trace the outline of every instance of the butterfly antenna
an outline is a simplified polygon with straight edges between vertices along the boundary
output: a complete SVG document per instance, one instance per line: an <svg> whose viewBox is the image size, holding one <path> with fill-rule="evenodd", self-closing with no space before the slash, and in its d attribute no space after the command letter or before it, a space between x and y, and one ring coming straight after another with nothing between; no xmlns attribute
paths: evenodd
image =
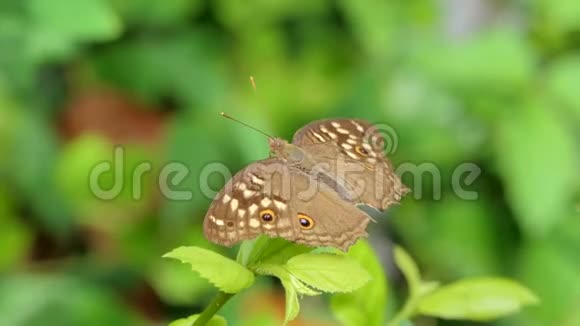
<svg viewBox="0 0 580 326"><path fill-rule="evenodd" d="M256 131L272 139L274 138L274 137L260 130L241 121L237 119L232 117L224 112L222 112L220 113L222 117L226 118L238 123Z"/></svg>

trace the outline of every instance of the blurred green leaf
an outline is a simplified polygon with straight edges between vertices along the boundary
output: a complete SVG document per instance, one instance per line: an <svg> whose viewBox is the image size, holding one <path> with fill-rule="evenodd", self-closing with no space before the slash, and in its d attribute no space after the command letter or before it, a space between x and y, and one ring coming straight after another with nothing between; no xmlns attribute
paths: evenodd
<svg viewBox="0 0 580 326"><path fill-rule="evenodd" d="M553 98L556 105L561 104L563 108L570 110L571 117L576 117L576 123L580 123L580 93L577 88L577 87L580 82L580 56L570 56L558 60L551 65L547 73L547 89Z"/></svg>
<svg viewBox="0 0 580 326"><path fill-rule="evenodd" d="M541 19L540 21L545 29L553 33L558 32L560 33L572 31L580 27L580 22L578 18L580 15L580 2L573 0L536 0L532 2L535 4L536 14Z"/></svg>
<svg viewBox="0 0 580 326"><path fill-rule="evenodd" d="M34 211L34 215L51 233L63 235L70 231L73 221L73 217L70 212L70 203L60 190L54 174L56 169L59 155L58 141L56 133L45 116L40 115L24 109L14 122L14 133L9 144L10 156L5 158L6 167L9 172L7 176L11 183L20 191L30 210Z"/></svg>
<svg viewBox="0 0 580 326"><path fill-rule="evenodd" d="M71 208L79 219L80 223L117 233L135 224L135 217L145 213L149 208L149 200L152 196L155 160L153 153L137 145L113 146L110 142L102 137L91 134L85 134L73 140L63 147L56 163L54 175L58 188L66 197ZM135 172L140 170L144 167L150 169L139 178L135 178ZM95 211L107 212L106 216L93 216ZM96 184L92 182L92 177L96 175ZM104 166L106 170L100 170ZM96 174L97 170L102 173ZM109 192L110 196L104 194Z"/></svg>
<svg viewBox="0 0 580 326"><path fill-rule="evenodd" d="M248 1L244 3L233 0L220 0L215 3L215 9L218 13L218 18L222 23L238 33L248 32L254 30L256 26L265 25L290 17L296 18L314 16L324 12L328 5L325 1L318 0L314 1L302 0L297 1L285 0L273 2L261 1Z"/></svg>
<svg viewBox="0 0 580 326"><path fill-rule="evenodd" d="M319 254L307 254L296 255L287 261L285 268L288 272L301 281L314 288L326 292L350 292L359 288L368 282L371 278L367 271L360 266L356 260L343 255Z"/></svg>
<svg viewBox="0 0 580 326"><path fill-rule="evenodd" d="M572 208L572 197L577 177L577 164L574 152L574 140L571 134L554 114L549 104L539 100L527 103L522 107L509 112L505 112L498 125L495 148L500 171L507 191L507 198L516 214L517 220L524 232L529 236L545 235L563 218L568 210Z"/></svg>
<svg viewBox="0 0 580 326"><path fill-rule="evenodd" d="M333 312L337 318L342 324L355 326L362 325L384 325L385 321L385 311L387 292L387 280L383 269L377 255L367 241L360 240L350 248L347 256L357 261L370 275L372 280L362 287L350 293L343 294L339 293L332 296L331 301L331 305Z"/></svg>
<svg viewBox="0 0 580 326"><path fill-rule="evenodd" d="M190 29L182 30L161 38L152 35L120 43L97 53L90 60L91 65L98 79L106 82L134 94L149 103L158 103L163 99L171 99L177 107L187 112L206 113L211 109L215 110L212 116L213 121L219 120L218 109L223 110L223 100L227 86L221 69L223 54L221 44L221 36L210 30ZM183 116L172 123L176 125L189 123L190 127L198 120L192 120L190 116ZM199 124L200 128L204 132L208 131L207 124Z"/></svg>
<svg viewBox="0 0 580 326"><path fill-rule="evenodd" d="M473 278L471 279L466 279L441 287L428 295L421 298L418 303L418 312L425 315L434 316L447 319L456 319L484 321L491 320L511 314L518 311L524 306L538 303L538 299L531 291L514 281L500 278Z"/></svg>
<svg viewBox="0 0 580 326"><path fill-rule="evenodd" d="M540 326L553 324L570 325L576 325L575 321L580 320L580 312L577 308L580 295L580 283L578 277L580 270L580 257L578 253L578 248L571 247L568 242L563 242L560 234L554 234L554 236L546 239L538 240L528 240L524 243L516 265L518 278L537 294L541 300L541 304L525 310L513 318L513 325L523 325ZM574 233L577 240L580 229L580 223L566 223L565 227L570 232ZM577 220L577 215L572 220Z"/></svg>
<svg viewBox="0 0 580 326"><path fill-rule="evenodd" d="M462 277L502 273L501 267L505 259L511 259L513 252L508 251L516 240L506 235L498 239L498 234L509 234L512 222L504 211L498 209L494 203L495 197L491 196L483 184L484 180L482 175L478 181L481 186L473 188L479 198L475 200L462 200L458 198L453 198L451 194L444 193L442 200L434 202L407 202L399 207L396 215L404 218L394 218L393 222L398 234L403 237L408 248L413 251L416 260L420 261L426 268L425 272L438 279L449 280Z"/></svg>
<svg viewBox="0 0 580 326"><path fill-rule="evenodd" d="M217 193L229 177L228 172L233 175L232 167L226 164L227 148L220 152L219 140L224 136L219 133L219 129L205 127L220 119L218 114L208 113L195 116L179 115L169 123L169 130L165 147L166 155L161 163L162 167L168 162L178 162L186 166L189 172L179 185L175 185L172 189L182 191L191 191L193 198L189 200L171 200L166 197L161 206L160 218L163 222L165 231L169 237L173 237L175 233L182 232L192 221L201 221L210 202L211 190ZM202 172L206 169L214 173L201 181ZM215 177L220 180L214 183L211 177ZM192 143L195 139L195 148L192 148ZM200 141L205 139L213 141Z"/></svg>
<svg viewBox="0 0 580 326"><path fill-rule="evenodd" d="M196 314L185 318L179 319L174 321L169 324L169 326L191 326L196 321L200 314ZM227 326L227 322L223 317L218 315L214 315L205 325L210 326Z"/></svg>
<svg viewBox="0 0 580 326"><path fill-rule="evenodd" d="M0 184L0 225L3 225L0 229L0 270L5 271L11 270L26 258L29 254L28 250L32 245L32 235L30 231L22 221L18 219L11 198L5 189Z"/></svg>
<svg viewBox="0 0 580 326"><path fill-rule="evenodd" d="M143 325L144 321L139 319L124 303L105 288L82 280L68 277L63 275L59 276L23 275L6 277L0 280L0 324L15 326L38 325L58 326L63 325L86 325L90 326L109 325Z"/></svg>
<svg viewBox="0 0 580 326"><path fill-rule="evenodd" d="M396 246L394 249L394 258L395 262L405 277L408 284L409 290L409 296L412 297L418 294L420 289L421 281L421 277L417 266L411 257L402 247Z"/></svg>
<svg viewBox="0 0 580 326"><path fill-rule="evenodd" d="M397 26L397 14L401 14L397 5L393 2L369 0L355 1L350 1L339 1L339 7L349 22L356 36L364 49L371 55L376 58L384 58L396 51L394 44L395 34Z"/></svg>
<svg viewBox="0 0 580 326"><path fill-rule="evenodd" d="M44 34L71 41L109 40L118 36L121 32L122 27L120 19L105 0L29 0L27 3L30 14L36 28ZM78 15L82 13L82 19Z"/></svg>
<svg viewBox="0 0 580 326"><path fill-rule="evenodd" d="M469 39L452 42L443 38L434 40L418 39L416 45L412 47L412 55L408 57L412 65L419 71L426 74L435 81L449 86L453 88L467 91L471 93L476 92L483 88L488 92L493 91L500 94L512 94L524 88L532 76L535 63L535 54L530 49L524 38L517 34L518 32L506 29L498 29L485 32Z"/></svg>
<svg viewBox="0 0 580 326"><path fill-rule="evenodd" d="M208 280L222 291L228 293L236 293L252 285L254 281L254 276L252 272L236 262L230 259L209 250L197 247L179 247L164 255L163 257L176 259L191 265L192 269Z"/></svg>
<svg viewBox="0 0 580 326"><path fill-rule="evenodd" d="M186 23L188 18L190 19L203 8L203 2L198 0L176 0L168 1L134 0L130 1L118 0L109 0L113 5L129 23L151 27L175 26L176 25Z"/></svg>

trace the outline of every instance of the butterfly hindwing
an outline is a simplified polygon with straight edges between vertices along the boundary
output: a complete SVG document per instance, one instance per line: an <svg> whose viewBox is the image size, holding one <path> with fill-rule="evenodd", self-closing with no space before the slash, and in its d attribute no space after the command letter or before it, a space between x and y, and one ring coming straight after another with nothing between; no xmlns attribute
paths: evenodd
<svg viewBox="0 0 580 326"><path fill-rule="evenodd" d="M333 144L339 147L340 150L351 159L358 160L365 162L374 163L382 159L385 155L384 151L385 141L378 128L366 121L354 119L326 119L312 122L306 125L297 131L293 138L293 144L303 146L317 144Z"/></svg>
<svg viewBox="0 0 580 326"><path fill-rule="evenodd" d="M350 187L362 204L369 205L381 211L398 202L408 190L402 183L400 179L394 172L392 165L386 157L384 151L385 141L378 127L362 120L348 119L328 119L311 122L296 132L293 139L293 143L300 146L314 158L317 163L327 166L331 177L336 180L341 180Z"/></svg>

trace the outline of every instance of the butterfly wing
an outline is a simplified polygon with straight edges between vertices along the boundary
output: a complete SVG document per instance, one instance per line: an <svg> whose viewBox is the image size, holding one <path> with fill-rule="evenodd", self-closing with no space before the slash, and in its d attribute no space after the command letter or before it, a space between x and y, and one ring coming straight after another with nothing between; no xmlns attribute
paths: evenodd
<svg viewBox="0 0 580 326"><path fill-rule="evenodd" d="M391 205L398 202L408 192L408 188L403 185L400 179L394 172L392 165L386 157L384 150L386 143L379 127L375 126L364 120L346 119L329 119L311 122L296 132L292 142L310 154L318 163L322 163L328 166L329 174L334 178L342 181L353 189L361 203L369 205L383 211Z"/></svg>
<svg viewBox="0 0 580 326"><path fill-rule="evenodd" d="M335 191L316 181L309 175L288 165L280 159L271 158L253 163L235 175L218 194L211 205L204 220L204 233L207 239L220 245L231 246L243 240L251 239L260 234L266 234L272 237L281 237L288 240L312 246L332 246L345 250L359 238L366 235L366 227L370 218L351 203L344 201Z"/></svg>

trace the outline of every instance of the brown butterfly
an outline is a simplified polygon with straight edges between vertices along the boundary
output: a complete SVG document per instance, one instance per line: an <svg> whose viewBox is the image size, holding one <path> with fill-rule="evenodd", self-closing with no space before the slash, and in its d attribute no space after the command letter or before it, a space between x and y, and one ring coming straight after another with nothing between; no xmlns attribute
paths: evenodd
<svg viewBox="0 0 580 326"><path fill-rule="evenodd" d="M367 205L381 211L398 202L408 190L395 173L383 150L385 141L377 128L366 121L350 119L330 119L316 121L308 124L296 132L291 143L279 138L271 137L269 143L271 153L270 158L254 162L235 175L216 196L205 217L204 224L204 233L207 239L220 245L231 246L243 240L251 239L261 234L276 237L311 246L333 246L346 251L359 238L367 235L365 229L371 217L356 206L360 204Z"/></svg>

